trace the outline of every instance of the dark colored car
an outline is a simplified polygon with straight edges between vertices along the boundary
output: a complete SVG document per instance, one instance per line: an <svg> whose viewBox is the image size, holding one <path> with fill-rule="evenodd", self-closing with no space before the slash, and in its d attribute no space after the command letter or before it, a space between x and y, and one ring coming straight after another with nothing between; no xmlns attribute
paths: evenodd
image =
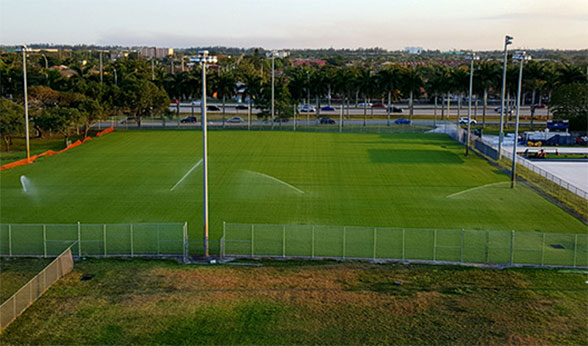
<svg viewBox="0 0 588 346"><path fill-rule="evenodd" d="M176 104L180 103L179 102L177 99L173 99L172 98L171 103Z"/></svg>
<svg viewBox="0 0 588 346"><path fill-rule="evenodd" d="M331 106L323 106L325 107L321 107L321 111L335 111L335 108Z"/></svg>
<svg viewBox="0 0 588 346"><path fill-rule="evenodd" d="M374 103L372 106L372 108L384 108L385 110L386 106L387 105L380 103Z"/></svg>
<svg viewBox="0 0 588 346"><path fill-rule="evenodd" d="M403 111L400 107L392 106L390 107L389 108L392 113L402 113Z"/></svg>
<svg viewBox="0 0 588 346"><path fill-rule="evenodd" d="M208 105L207 108L208 111L220 111L220 108L215 105Z"/></svg>
<svg viewBox="0 0 588 346"><path fill-rule="evenodd" d="M324 117L320 119L320 124L336 124L336 122L332 119L325 117Z"/></svg>
<svg viewBox="0 0 588 346"><path fill-rule="evenodd" d="M410 124L410 120L403 118L399 118L394 121L395 124Z"/></svg>
<svg viewBox="0 0 588 346"><path fill-rule="evenodd" d="M192 116L188 116L190 117L187 117L183 119L181 119L180 123L196 123L197 121L196 117Z"/></svg>
<svg viewBox="0 0 588 346"><path fill-rule="evenodd" d="M274 120L274 122L283 123L287 123L289 120L289 118L285 118L275 117Z"/></svg>
<svg viewBox="0 0 588 346"><path fill-rule="evenodd" d="M248 108L248 106L246 105L240 104L236 106L235 109L238 110L247 110Z"/></svg>
<svg viewBox="0 0 588 346"><path fill-rule="evenodd" d="M536 104L532 106L536 109L542 109L546 108L546 104Z"/></svg>

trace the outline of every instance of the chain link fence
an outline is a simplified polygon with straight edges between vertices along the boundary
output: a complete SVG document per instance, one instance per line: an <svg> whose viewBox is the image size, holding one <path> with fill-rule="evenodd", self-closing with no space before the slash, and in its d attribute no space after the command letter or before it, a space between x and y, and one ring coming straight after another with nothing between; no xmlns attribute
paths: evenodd
<svg viewBox="0 0 588 346"><path fill-rule="evenodd" d="M72 248L77 244L72 244L53 261L12 296L5 301L0 306L0 333L13 321L38 299L50 286L62 277L72 271L73 267Z"/></svg>
<svg viewBox="0 0 588 346"><path fill-rule="evenodd" d="M187 234L187 223L155 223L133 224L78 224L0 224L0 256L52 257L58 255L66 248L76 243L72 250L74 256L91 256L95 257L126 256L134 257L138 256L159 257L180 256L187 257L189 242Z"/></svg>
<svg viewBox="0 0 588 346"><path fill-rule="evenodd" d="M423 261L457 263L474 263L570 267L588 268L588 234L566 234L502 231L388 228L374 227L248 224L224 223L221 241L221 256L266 257L287 257Z"/></svg>

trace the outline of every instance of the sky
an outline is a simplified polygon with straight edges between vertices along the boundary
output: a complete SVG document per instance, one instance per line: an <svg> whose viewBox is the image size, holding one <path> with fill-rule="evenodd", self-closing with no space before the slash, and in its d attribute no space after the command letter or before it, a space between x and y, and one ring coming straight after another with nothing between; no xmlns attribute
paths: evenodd
<svg viewBox="0 0 588 346"><path fill-rule="evenodd" d="M268 49L319 48L364 48L379 47L396 51L407 46L419 46L428 49L449 50L454 49L501 50L505 33L515 37L513 48L536 49L588 49L588 0L446 0L442 1L424 0L220 0L213 1L190 0L0 0L0 44L7 45L41 43L64 44L87 44L133 46L154 46L178 48L203 46L260 47Z"/></svg>

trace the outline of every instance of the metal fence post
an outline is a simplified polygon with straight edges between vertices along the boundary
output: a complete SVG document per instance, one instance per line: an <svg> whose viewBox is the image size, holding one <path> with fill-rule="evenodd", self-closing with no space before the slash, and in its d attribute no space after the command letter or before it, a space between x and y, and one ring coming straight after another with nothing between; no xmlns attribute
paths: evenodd
<svg viewBox="0 0 588 346"><path fill-rule="evenodd" d="M545 241L545 233L542 234L542 238L541 255L541 266L544 266L544 257Z"/></svg>
<svg viewBox="0 0 588 346"><path fill-rule="evenodd" d="M79 221L77 223L78 241L78 256L82 257L81 242L81 225Z"/></svg>
<svg viewBox="0 0 588 346"><path fill-rule="evenodd" d="M106 234L106 224L103 224L103 244L104 256L107 256L107 248L106 239L107 241Z"/></svg>
<svg viewBox="0 0 588 346"><path fill-rule="evenodd" d="M44 254L44 258L47 258L47 245L46 230L46 226L47 225L43 224L43 236Z"/></svg>
<svg viewBox="0 0 588 346"><path fill-rule="evenodd" d="M485 250L485 263L488 263L489 261L489 231L486 231L486 235Z"/></svg>
<svg viewBox="0 0 588 346"><path fill-rule="evenodd" d="M436 256L437 238L437 231L435 228L434 232L433 245L433 261L436 261Z"/></svg>
<svg viewBox="0 0 588 346"><path fill-rule="evenodd" d="M373 241L373 257L374 261L376 259L377 239L377 228L374 228Z"/></svg>
<svg viewBox="0 0 588 346"><path fill-rule="evenodd" d="M286 249L286 225L283 225L283 229L282 236L283 234L282 251L282 257L285 257Z"/></svg>
<svg viewBox="0 0 588 346"><path fill-rule="evenodd" d="M577 247L578 236L576 233L574 240L575 238L574 243L574 253L573 262L573 266L576 267L576 263Z"/></svg>
<svg viewBox="0 0 588 346"><path fill-rule="evenodd" d="M346 228L344 225L343 230L343 247L342 258L345 259L346 251L345 252L346 244Z"/></svg>
<svg viewBox="0 0 588 346"><path fill-rule="evenodd" d="M158 224L157 226L157 233L156 231L157 237L157 255L160 255L160 229Z"/></svg>
<svg viewBox="0 0 588 346"><path fill-rule="evenodd" d="M515 232L513 229L511 232L511 236L510 253L510 265L512 265L514 261L514 246L515 236Z"/></svg>
<svg viewBox="0 0 588 346"><path fill-rule="evenodd" d="M251 257L255 256L254 255L254 224L251 224Z"/></svg>
<svg viewBox="0 0 588 346"><path fill-rule="evenodd" d="M461 240L460 257L460 262L464 262L464 229L462 229L461 232Z"/></svg>
<svg viewBox="0 0 588 346"><path fill-rule="evenodd" d="M9 252L9 256L12 256L12 237L11 224L9 224L8 227L8 238Z"/></svg>
<svg viewBox="0 0 588 346"><path fill-rule="evenodd" d="M131 257L134 257L134 235L133 224L130 224L130 243Z"/></svg>
<svg viewBox="0 0 588 346"><path fill-rule="evenodd" d="M405 260L405 230L403 227L402 232L402 260Z"/></svg>
<svg viewBox="0 0 588 346"><path fill-rule="evenodd" d="M189 243L187 231L187 222L185 222L183 228L183 232L184 248L184 260L186 263L188 258L189 252ZM224 230L225 224L223 220L223 222L223 233L224 235Z"/></svg>
<svg viewBox="0 0 588 346"><path fill-rule="evenodd" d="M315 248L315 227L313 224L311 234L312 238L311 247L311 257L314 258Z"/></svg>

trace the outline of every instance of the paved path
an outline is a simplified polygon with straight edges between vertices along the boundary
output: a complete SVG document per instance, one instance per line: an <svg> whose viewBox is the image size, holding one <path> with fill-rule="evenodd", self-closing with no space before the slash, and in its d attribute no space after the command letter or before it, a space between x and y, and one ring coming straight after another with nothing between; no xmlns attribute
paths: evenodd
<svg viewBox="0 0 588 346"><path fill-rule="evenodd" d="M543 161L533 161L533 164L557 176L586 191L588 191L588 162L565 162Z"/></svg>

